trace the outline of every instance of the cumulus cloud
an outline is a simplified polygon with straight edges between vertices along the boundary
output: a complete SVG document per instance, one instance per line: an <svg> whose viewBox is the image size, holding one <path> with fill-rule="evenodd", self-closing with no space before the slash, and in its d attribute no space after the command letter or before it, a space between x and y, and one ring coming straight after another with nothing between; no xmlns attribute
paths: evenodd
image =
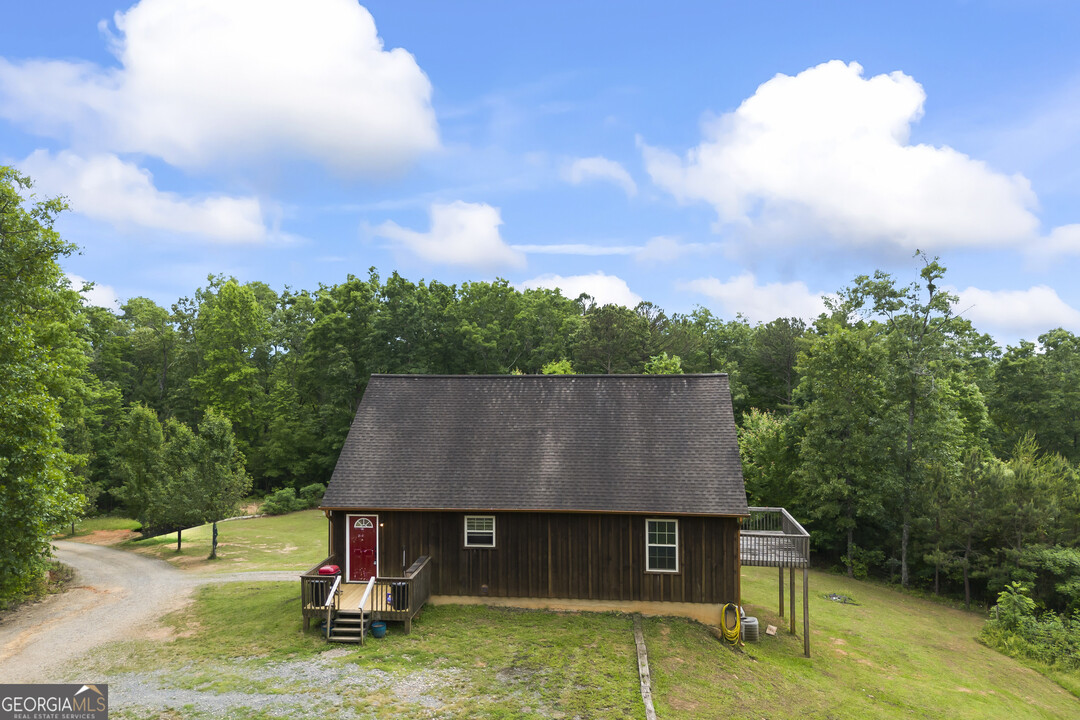
<svg viewBox="0 0 1080 720"><path fill-rule="evenodd" d="M642 143L643 156L652 181L682 202L706 201L716 209L720 225L737 225L768 237L789 238L823 234L849 246L890 246L903 249L1006 245L1025 241L1037 235L1036 198L1026 177L1005 175L952 148L909 143L910 127L922 117L925 93L916 80L900 72L864 78L862 66L834 61L805 70L794 77L780 74L763 84L734 111L703 123L703 142L682 156Z"/></svg>
<svg viewBox="0 0 1080 720"><path fill-rule="evenodd" d="M111 286L95 283L91 289L82 293L84 303L91 306L102 307L113 311L119 309L119 298L115 290ZM75 274L67 273L66 277L71 288L80 291L87 282L85 278Z"/></svg>
<svg viewBox="0 0 1080 720"><path fill-rule="evenodd" d="M1029 247L1029 255L1037 259L1046 260L1061 256L1080 255L1080 224L1070 224L1054 228L1048 235Z"/></svg>
<svg viewBox="0 0 1080 720"><path fill-rule="evenodd" d="M826 310L822 294L811 292L803 282L759 284L754 274L746 272L725 282L713 277L696 279L679 285L680 289L700 293L720 303L726 316L731 316L740 313L753 322L767 322L780 317L795 317L810 321Z"/></svg>
<svg viewBox="0 0 1080 720"><path fill-rule="evenodd" d="M389 239L425 260L443 264L464 266L482 269L493 269L501 267L524 267L525 255L506 244L500 234L499 227L502 223L499 210L486 204L457 201L449 204L433 204L430 209L431 226L428 232L420 232L402 227L389 220L375 229L375 235Z"/></svg>
<svg viewBox="0 0 1080 720"><path fill-rule="evenodd" d="M343 171L379 174L400 169L420 153L438 147L438 127L430 102L431 84L410 53L400 48L385 51L370 12L351 0L144 0L127 11L116 14L112 49L119 62L118 69L63 60L0 61L0 115L40 133L74 139L82 145L120 153L143 153L159 157L173 165L190 168L267 156L311 158Z"/></svg>
<svg viewBox="0 0 1080 720"><path fill-rule="evenodd" d="M262 241L267 235L258 198L219 196L191 199L157 189L149 172L110 154L99 154L84 158L66 150L55 155L39 149L20 164L22 170L35 179L36 185L47 194L67 196L74 212L120 226L134 226L195 235L214 241L235 243Z"/></svg>
<svg viewBox="0 0 1080 720"><path fill-rule="evenodd" d="M563 177L567 182L576 185L589 181L603 181L613 183L622 189L630 197L637 195L637 185L628 172L620 163L600 156L585 158L577 158L564 168Z"/></svg>
<svg viewBox="0 0 1080 720"><path fill-rule="evenodd" d="M1063 301L1054 289L1045 285L1037 285L1024 290L987 290L971 287L961 290L949 288L959 299L954 309L981 331L991 333L996 337L1033 339L1049 330L1061 327L1080 333L1080 312Z"/></svg>
<svg viewBox="0 0 1080 720"><path fill-rule="evenodd" d="M521 283L522 289L534 289L538 288L559 289L565 297L576 299L582 292L592 296L599 305L616 304L632 308L642 301L642 297L630 290L625 280L613 275L608 275L601 271L590 274L569 276L545 274Z"/></svg>

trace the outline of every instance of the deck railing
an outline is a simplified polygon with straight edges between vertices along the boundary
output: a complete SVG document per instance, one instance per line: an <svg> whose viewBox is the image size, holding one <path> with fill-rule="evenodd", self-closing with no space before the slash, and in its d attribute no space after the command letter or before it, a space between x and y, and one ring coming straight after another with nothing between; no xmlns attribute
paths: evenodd
<svg viewBox="0 0 1080 720"><path fill-rule="evenodd" d="M308 628L312 619L326 616L328 603L332 603L334 611L366 609L373 619L405 622L406 632L411 628L411 622L429 600L431 593L431 562L428 556L419 557L404 573L402 577L377 577L367 590L359 608L339 607L340 592L335 592L335 583L341 581L341 575L319 575L319 568L333 563L332 555L301 575L301 599L304 630Z"/></svg>
<svg viewBox="0 0 1080 720"><path fill-rule="evenodd" d="M402 621L406 622L406 632L410 628L412 619L418 614L431 596L431 564L429 556L421 556L405 572L403 577L378 577L372 590L370 602L370 608L373 617L381 620Z"/></svg>
<svg viewBox="0 0 1080 720"><path fill-rule="evenodd" d="M784 508L770 507L749 507L750 517L744 519L740 533L740 554L742 564L750 566L788 567L809 567L809 533Z"/></svg>
<svg viewBox="0 0 1080 720"><path fill-rule="evenodd" d="M335 581L340 581L340 575L319 575L319 568L333 563L333 556L329 556L301 575L301 604L304 627L305 631L310 625L310 621L314 618L322 618L326 613L327 599L337 602L337 594L331 592L335 585Z"/></svg>

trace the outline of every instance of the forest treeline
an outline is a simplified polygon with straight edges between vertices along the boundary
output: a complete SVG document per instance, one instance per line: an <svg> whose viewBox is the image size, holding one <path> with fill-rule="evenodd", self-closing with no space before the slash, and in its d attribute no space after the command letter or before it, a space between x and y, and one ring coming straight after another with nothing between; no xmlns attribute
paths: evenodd
<svg viewBox="0 0 1080 720"><path fill-rule="evenodd" d="M668 371L729 372L751 503L786 506L808 524L819 556L856 574L875 574L982 602L1013 580L1030 581L1040 601L1061 611L1080 609L1080 496L1077 485L1080 433L1080 338L1060 329L1003 351L955 312L954 299L942 290L944 268L923 257L918 279L906 285L883 273L857 278L831 301L830 309L809 326L791 317L754 325L743 318L720 319L704 308L670 314L647 302L630 309L544 289L518 291L506 280L449 285L375 273L306 292L218 276L167 310L142 297L129 300L117 314L101 308L82 308L91 394L76 453L89 458L85 474L99 492L97 506L108 511L123 502L116 451L131 445L124 432L130 407L149 407L161 418L195 426L212 407L229 419L258 491L327 482L370 373L500 374L519 372L637 373L663 366L663 357L678 358Z"/></svg>
<svg viewBox="0 0 1080 720"><path fill-rule="evenodd" d="M164 476L198 473L202 455L217 447L235 487L250 481L259 493L326 483L371 373L503 374L541 373L727 372L730 379L750 504L785 506L810 529L817 560L859 576L872 575L984 603L1018 580L1043 608L1066 614L1080 611L1080 338L1060 328L1003 350L964 318L943 286L945 269L920 254L921 271L908 283L880 272L856 278L828 302L828 310L811 323L784 317L765 323L716 316L705 308L673 314L645 301L632 310L544 289L518 290L505 280L450 285L376 273L305 291L213 275L201 289L165 308L146 298L131 298L117 310L85 306L65 284L56 260L72 250L50 227L62 203L22 207L18 181L8 172L0 216L3 256L0 268L0 330L19 341L0 350L0 480L4 576L0 596L17 586L11 572L29 572L11 557L42 557L46 532L79 513L144 509L148 490L137 478L142 467ZM19 227L28 248L22 256L12 238Z"/></svg>

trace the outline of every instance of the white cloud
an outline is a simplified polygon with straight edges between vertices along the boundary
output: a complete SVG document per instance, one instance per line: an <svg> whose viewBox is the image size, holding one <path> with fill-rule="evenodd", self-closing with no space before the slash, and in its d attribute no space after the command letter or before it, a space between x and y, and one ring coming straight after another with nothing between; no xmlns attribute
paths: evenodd
<svg viewBox="0 0 1080 720"><path fill-rule="evenodd" d="M119 309L119 298L115 290L111 286L95 283L90 290L82 293L84 303L88 305L106 308L114 311ZM79 275L67 273L68 282L72 289L81 291L87 280Z"/></svg>
<svg viewBox="0 0 1080 720"><path fill-rule="evenodd" d="M512 248L521 252L533 254L586 256L632 256L637 260L644 263L670 262L692 254L704 254L717 251L721 247L719 243L686 243L677 237L667 236L657 236L652 238L643 245L603 245L583 243L513 245Z"/></svg>
<svg viewBox="0 0 1080 720"><path fill-rule="evenodd" d="M568 182L575 185L594 180L610 182L621 188L630 197L637 195L637 185L628 172L620 163L600 156L586 158L578 158L571 162L563 171L563 178Z"/></svg>
<svg viewBox="0 0 1080 720"><path fill-rule="evenodd" d="M248 197L213 196L200 199L190 199L156 189L150 172L110 154L100 154L84 158L65 150L54 156L44 150L37 150L20 164L21 169L34 179L36 186L46 194L67 196L74 212L123 227L129 225L195 235L220 242L257 242L265 239L267 232L259 199Z"/></svg>
<svg viewBox="0 0 1080 720"><path fill-rule="evenodd" d="M1032 244L1029 249L1029 255L1034 258L1044 260L1061 256L1080 255L1080 223L1060 226L1053 229L1047 236Z"/></svg>
<svg viewBox="0 0 1080 720"><path fill-rule="evenodd" d="M769 237L790 238L824 234L845 245L874 247L881 243L905 250L1016 244L1036 236L1039 222L1032 211L1037 201L1027 179L1019 175L1007 176L952 148L907 144L911 125L922 117L925 93L916 80L900 72L863 78L861 65L832 61L809 69L793 77L780 74L762 85L734 111L703 124L704 141L681 158L671 152L641 144L646 166L653 181L683 202L704 201L714 206L721 224L735 224Z"/></svg>
<svg viewBox="0 0 1080 720"><path fill-rule="evenodd" d="M526 253L540 254L571 255L585 256L634 255L642 250L642 246L612 246L577 243L569 244L527 245L512 245L513 249Z"/></svg>
<svg viewBox="0 0 1080 720"><path fill-rule="evenodd" d="M955 306L956 311L971 322L976 329L1009 339L1022 338L1033 339L1049 330L1061 327L1080 333L1080 312L1061 299L1053 288L1043 285L1037 285L1024 290L1004 290L992 291L971 287L961 290L947 288L960 298Z"/></svg>
<svg viewBox="0 0 1080 720"><path fill-rule="evenodd" d="M499 227L502 223L499 210L486 204L456 201L448 204L433 204L430 209L431 227L427 233L403 228L390 220L375 228L375 235L395 241L423 259L439 263L485 269L504 267L524 267L525 256L505 243L500 234Z"/></svg>
<svg viewBox="0 0 1080 720"><path fill-rule="evenodd" d="M650 239L636 254L636 259L643 263L672 262L688 255L699 255L717 251L721 248L719 243L687 243L676 237L668 236L657 236Z"/></svg>
<svg viewBox="0 0 1080 720"><path fill-rule="evenodd" d="M122 153L147 153L180 167L200 167L269 156L313 158L339 170L379 174L400 169L420 153L438 147L438 127L430 102L431 84L410 53L402 49L384 50L371 14L353 0L145 0L114 17L118 35L111 42L120 68L104 68L88 63L54 60L16 62L0 59L0 115L42 133L75 139L80 144Z"/></svg>
<svg viewBox="0 0 1080 720"><path fill-rule="evenodd" d="M724 315L731 316L740 313L753 322L768 322L779 317L795 317L810 321L826 310L822 294L811 292L803 282L759 284L754 274L746 272L726 281L713 278L702 278L679 284L680 289L703 294L722 304Z"/></svg>
<svg viewBox="0 0 1080 720"><path fill-rule="evenodd" d="M552 274L545 274L521 283L522 289L548 288L561 290L563 296L575 299L582 293L586 293L593 297L599 305L616 304L632 308L642 301L642 297L631 291L624 279L598 271L592 274L569 276L563 276Z"/></svg>

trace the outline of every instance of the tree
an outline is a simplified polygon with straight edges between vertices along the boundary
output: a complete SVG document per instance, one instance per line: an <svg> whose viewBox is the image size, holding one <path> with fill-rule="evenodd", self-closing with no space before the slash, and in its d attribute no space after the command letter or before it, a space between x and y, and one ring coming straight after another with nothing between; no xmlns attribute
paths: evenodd
<svg viewBox="0 0 1080 720"><path fill-rule="evenodd" d="M203 524L204 502L199 493L201 488L197 474L201 457L205 452L201 439L196 436L188 426L174 419L169 419L163 428L165 440L161 457L162 480L151 490L146 519L155 528L160 530L177 529L177 552L182 551L182 529Z"/></svg>
<svg viewBox="0 0 1080 720"><path fill-rule="evenodd" d="M152 500L162 482L162 456L164 441L162 427L154 410L137 403L130 408L126 422L117 440L116 461L116 473L121 479L123 485L114 492L123 504L127 513L148 527L151 525L148 515Z"/></svg>
<svg viewBox="0 0 1080 720"><path fill-rule="evenodd" d="M569 360L564 359L553 360L543 365L540 372L545 375L571 375L575 373Z"/></svg>
<svg viewBox="0 0 1080 720"><path fill-rule="evenodd" d="M903 408L906 415L904 439L899 459L901 529L901 585L907 587L909 577L908 552L913 514L920 487L926 483L928 469L934 464L957 464L962 444L956 441L959 429L954 417L954 409L944 402L942 379L949 374L946 346L954 334L952 310L956 297L943 290L939 283L946 269L920 252L915 255L923 261L919 282L912 282L906 287L898 287L890 275L877 270L872 280L864 276L856 279L854 287L842 293L853 309L861 309L867 300L871 314L885 319L890 363L889 390L893 403Z"/></svg>
<svg viewBox="0 0 1080 720"><path fill-rule="evenodd" d="M778 318L766 324L756 326L753 330L752 340L745 363L744 374L748 387L750 405L759 409L792 411L794 390L799 381L796 369L801 340L806 331L805 323L797 318Z"/></svg>
<svg viewBox="0 0 1080 720"><path fill-rule="evenodd" d="M748 501L750 505L783 506L795 512L800 500L794 479L798 465L794 445L788 436L791 431L787 426L786 418L782 415L752 408L744 417L738 435L738 440Z"/></svg>
<svg viewBox="0 0 1080 720"><path fill-rule="evenodd" d="M269 342L269 313L256 296L255 288L237 283L236 279L211 278L211 287L202 292L196 323L203 355L201 372L191 379L191 385L207 406L217 409L227 417L236 428L242 446L249 449L256 443L261 432L265 393L260 380L260 371L255 358Z"/></svg>
<svg viewBox="0 0 1080 720"><path fill-rule="evenodd" d="M587 313L574 341L575 366L585 373L623 373L640 371L647 357L647 346L650 338L648 321L642 316L620 305L609 304L593 309Z"/></svg>
<svg viewBox="0 0 1080 720"><path fill-rule="evenodd" d="M651 356L642 373L655 375L668 374L683 374L680 356L669 357L667 352L663 352L659 355Z"/></svg>
<svg viewBox="0 0 1080 720"><path fill-rule="evenodd" d="M67 287L67 279L56 260L73 252L74 246L62 240L53 227L56 217L67 207L61 199L46 199L26 204L21 194L31 188L31 181L11 168L0 167L0 378L0 596L0 605L25 592L41 580L50 550L49 535L77 514L83 503L72 467L72 459L63 447L61 401L69 395L85 364L85 352L75 331L79 295Z"/></svg>
<svg viewBox="0 0 1080 720"><path fill-rule="evenodd" d="M1001 433L996 449L1000 454L1007 454L1026 433L1033 433L1038 445L1046 451L1061 454L1074 463L1080 461L1080 338L1060 328L1039 336L1039 346L1024 340L1017 347L1009 347L994 369L994 391L990 396L991 414Z"/></svg>
<svg viewBox="0 0 1080 720"><path fill-rule="evenodd" d="M195 478L198 488L193 494L198 500L202 513L202 522L213 522L211 559L216 558L218 530L217 523L235 513L239 503L250 490L252 483L251 478L245 471L243 454L237 449L231 423L222 413L210 408L199 426L201 450Z"/></svg>
<svg viewBox="0 0 1080 720"><path fill-rule="evenodd" d="M849 576L854 575L857 531L885 524L897 483L895 453L903 429L896 408L889 400L884 378L888 355L879 337L882 328L876 324L847 325L847 307L842 307L818 329L822 333L809 348L798 368L802 378L796 392L800 405L791 422L800 436L798 477L812 518L823 523L815 530L820 538L839 532L845 543L845 559Z"/></svg>

